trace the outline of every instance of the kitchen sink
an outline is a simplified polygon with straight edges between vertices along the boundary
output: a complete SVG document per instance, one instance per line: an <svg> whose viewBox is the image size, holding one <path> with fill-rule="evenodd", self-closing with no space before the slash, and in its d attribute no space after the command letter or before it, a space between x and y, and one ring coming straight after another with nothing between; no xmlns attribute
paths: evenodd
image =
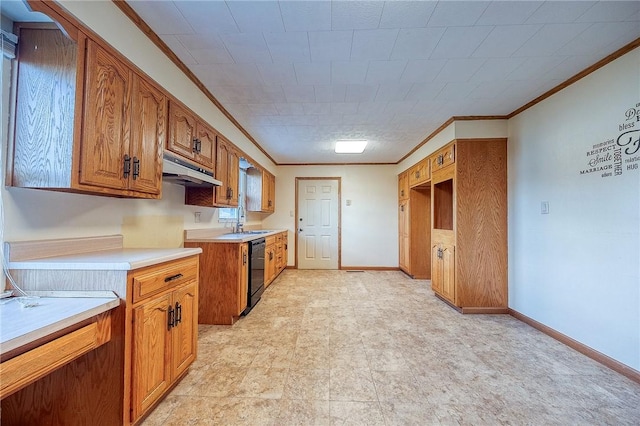
<svg viewBox="0 0 640 426"><path fill-rule="evenodd" d="M243 233L248 234L262 234L271 232L273 231L267 230L251 230L247 231L243 231Z"/></svg>

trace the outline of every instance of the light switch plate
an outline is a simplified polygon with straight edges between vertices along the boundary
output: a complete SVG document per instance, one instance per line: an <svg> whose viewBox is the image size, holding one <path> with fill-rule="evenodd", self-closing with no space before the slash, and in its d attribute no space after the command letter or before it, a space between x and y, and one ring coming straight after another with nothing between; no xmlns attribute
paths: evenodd
<svg viewBox="0 0 640 426"><path fill-rule="evenodd" d="M547 201L542 201L541 204L541 214L549 214L549 202Z"/></svg>

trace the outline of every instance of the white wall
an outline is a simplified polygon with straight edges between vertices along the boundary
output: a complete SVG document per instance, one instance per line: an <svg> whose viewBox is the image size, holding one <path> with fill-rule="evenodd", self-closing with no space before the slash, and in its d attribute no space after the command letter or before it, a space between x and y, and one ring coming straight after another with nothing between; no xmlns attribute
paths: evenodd
<svg viewBox="0 0 640 426"><path fill-rule="evenodd" d="M618 137L622 132L619 125L632 123L626 119L625 112L640 105L640 48L626 55L513 118L509 122L508 168L509 196L509 303L510 307L558 331L635 369L640 369L640 170L627 170L627 160L637 157L635 164L640 166L640 150L634 155L623 154L623 172L620 176L601 177L607 170L581 175L579 171L589 169L587 162L595 157L586 155L596 145ZM541 201L549 201L550 214L541 216ZM640 130L640 122L635 122L635 127L627 130ZM612 165L613 158L601 164ZM635 132L633 137L638 140L640 132Z"/></svg>
<svg viewBox="0 0 640 426"><path fill-rule="evenodd" d="M289 230L289 265L295 265L295 205L296 177L341 177L342 251L341 264L345 266L378 267L398 267L398 228L397 205L397 177L395 165L383 166L372 166L361 165L336 166L280 166L276 180L276 213L265 218L262 225L266 228L285 228ZM346 206L346 200L351 200L351 206Z"/></svg>
<svg viewBox="0 0 640 426"><path fill-rule="evenodd" d="M9 241L50 238L76 237L125 233L125 244L131 246L175 246L180 244L182 229L221 227L217 219L217 209L184 205L184 187L164 183L162 200L132 200L15 188L1 188L2 203L5 213L4 240ZM91 2L63 1L61 4L149 75L168 91L185 103L260 164L274 172L275 167L200 91L156 46L152 44L111 1ZM261 215L248 215L248 225L260 225ZM7 143L7 136L3 125L2 140L3 161ZM195 223L194 213L201 212L201 223ZM132 223L137 224L144 232L133 231ZM127 231L132 231L131 235L127 239ZM161 234L171 234L167 238Z"/></svg>

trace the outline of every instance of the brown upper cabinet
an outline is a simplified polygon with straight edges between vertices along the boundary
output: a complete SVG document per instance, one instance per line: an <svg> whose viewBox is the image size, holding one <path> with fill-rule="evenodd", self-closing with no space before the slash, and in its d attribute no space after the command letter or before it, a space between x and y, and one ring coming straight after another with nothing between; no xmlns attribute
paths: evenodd
<svg viewBox="0 0 640 426"><path fill-rule="evenodd" d="M407 200L409 197L409 186L408 171L404 171L398 175L398 197L399 201Z"/></svg>
<svg viewBox="0 0 640 426"><path fill-rule="evenodd" d="M247 171L247 210L255 212L272 213L275 211L275 176L263 169L251 167Z"/></svg>
<svg viewBox="0 0 640 426"><path fill-rule="evenodd" d="M31 28L24 26L19 29L18 81L16 97L15 134L8 177L11 185L16 186L126 197L159 198L161 194L161 155L166 136L166 98L155 85L134 71L125 59L110 49L88 38L81 31L75 31L78 40L71 40L57 28Z"/></svg>
<svg viewBox="0 0 640 426"><path fill-rule="evenodd" d="M430 157L431 167L432 173L445 167L449 166L455 162L455 144L449 144L442 148Z"/></svg>
<svg viewBox="0 0 640 426"><path fill-rule="evenodd" d="M430 170L430 163L429 158L425 158L413 166L408 170L408 183L411 188L422 185L429 181L431 177Z"/></svg>
<svg viewBox="0 0 640 426"><path fill-rule="evenodd" d="M240 155L235 146L223 137L218 134L217 139L216 170L216 178L223 182L221 186L215 188L215 204L219 206L228 207L238 207L239 171L239 163Z"/></svg>
<svg viewBox="0 0 640 426"><path fill-rule="evenodd" d="M195 162L204 168L213 170L215 162L215 156L216 132L187 108L172 99L169 104L169 137L167 140L166 148L171 151Z"/></svg>

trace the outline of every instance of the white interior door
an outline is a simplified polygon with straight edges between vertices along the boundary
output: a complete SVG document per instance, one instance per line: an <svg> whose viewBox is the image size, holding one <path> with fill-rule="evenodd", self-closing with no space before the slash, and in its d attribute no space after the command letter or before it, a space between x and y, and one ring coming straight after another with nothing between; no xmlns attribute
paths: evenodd
<svg viewBox="0 0 640 426"><path fill-rule="evenodd" d="M297 226L298 230L297 251L299 269L338 269L339 199L338 180L334 179L305 180L301 179L298 182L298 209Z"/></svg>

